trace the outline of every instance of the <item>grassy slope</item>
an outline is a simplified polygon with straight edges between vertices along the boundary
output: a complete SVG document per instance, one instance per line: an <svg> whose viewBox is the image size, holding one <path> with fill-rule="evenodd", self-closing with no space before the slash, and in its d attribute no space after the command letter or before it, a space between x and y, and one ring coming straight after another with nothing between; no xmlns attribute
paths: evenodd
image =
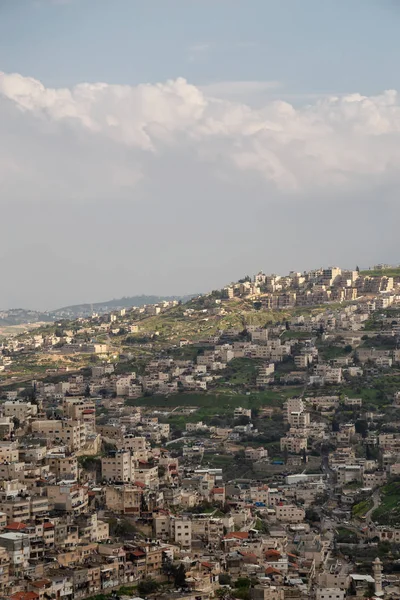
<svg viewBox="0 0 400 600"><path fill-rule="evenodd" d="M372 516L373 521L379 524L400 525L400 481L396 481L386 485L381 488L381 504L377 509L373 511Z"/></svg>
<svg viewBox="0 0 400 600"><path fill-rule="evenodd" d="M362 275L369 276L375 276L400 277L400 267L391 267L393 268L383 269L373 269L360 271L361 276Z"/></svg>
<svg viewBox="0 0 400 600"><path fill-rule="evenodd" d="M248 325L262 326L285 321L296 315L313 315L328 309L328 305L320 306L299 308L277 311L255 310L250 300L235 299L222 303L227 315L214 315L207 313L195 312L191 317L182 315L187 308L196 308L196 301L190 302L184 305L173 308L157 316L144 318L139 321L140 330L139 337L147 333L159 332L159 338L166 341L177 342L181 338L188 338L194 341L213 335L220 331L232 328L242 330ZM284 337L303 337L304 334L293 332ZM329 305L333 310L337 305ZM309 333L304 337L310 337Z"/></svg>
<svg viewBox="0 0 400 600"><path fill-rule="evenodd" d="M226 393L217 392L207 393L191 393L179 394L168 396L150 396L126 401L128 405L136 405L152 407L156 406L172 408L180 406L191 406L206 409L212 409L216 413L221 412L225 409L229 409L241 406L247 408L257 408L263 406L281 406L285 399L292 396L301 394L303 388L287 386L278 391L272 390L248 394L235 394L230 391Z"/></svg>

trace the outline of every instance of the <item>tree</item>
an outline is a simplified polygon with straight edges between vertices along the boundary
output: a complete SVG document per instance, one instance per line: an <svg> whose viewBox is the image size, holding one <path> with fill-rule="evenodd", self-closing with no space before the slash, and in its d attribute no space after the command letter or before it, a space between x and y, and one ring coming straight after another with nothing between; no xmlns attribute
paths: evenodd
<svg viewBox="0 0 400 600"><path fill-rule="evenodd" d="M226 588L222 587L216 590L216 596L222 600L228 600L232 598L234 598L233 597L229 589L225 587ZM221 580L221 575L220 578Z"/></svg>
<svg viewBox="0 0 400 600"><path fill-rule="evenodd" d="M14 426L15 429L19 429L20 425L20 421L15 415L12 420L13 420Z"/></svg>
<svg viewBox="0 0 400 600"><path fill-rule="evenodd" d="M37 390L36 381L33 385L32 390L30 394L30 400L32 404L37 404Z"/></svg>
<svg viewBox="0 0 400 600"><path fill-rule="evenodd" d="M241 416L236 419L235 418L234 425L237 426L245 426L249 424L250 423L250 419L248 416L242 415Z"/></svg>
<svg viewBox="0 0 400 600"><path fill-rule="evenodd" d="M307 507L305 517L306 515L306 520L314 522L316 522L320 521L320 517L318 513L315 509L311 508L308 508Z"/></svg>
<svg viewBox="0 0 400 600"><path fill-rule="evenodd" d="M141 497L141 504L140 509L141 513L149 512L148 511L148 505L146 500L144 496L144 494L142 494Z"/></svg>
<svg viewBox="0 0 400 600"><path fill-rule="evenodd" d="M250 587L250 579L247 577L240 577L234 582L235 588L241 589L240 588Z"/></svg>
<svg viewBox="0 0 400 600"><path fill-rule="evenodd" d="M285 446L283 452L284 460L285 464L287 463L288 459L288 451L287 446Z"/></svg>
<svg viewBox="0 0 400 600"><path fill-rule="evenodd" d="M140 596L145 596L153 593L157 591L159 584L154 580L150 578L148 578L139 582L138 587L138 592Z"/></svg>
<svg viewBox="0 0 400 600"><path fill-rule="evenodd" d="M163 558L162 569L163 573L167 576L168 580L169 583L171 579L171 578L175 576L176 570L176 568L169 556L163 554Z"/></svg>
<svg viewBox="0 0 400 600"><path fill-rule="evenodd" d="M186 573L184 565L181 563L176 570L174 577L174 584L176 588L183 588L187 587L186 577Z"/></svg>
<svg viewBox="0 0 400 600"><path fill-rule="evenodd" d="M223 573L219 575L219 583L221 586L224 585L231 585L232 580L230 575L225 573Z"/></svg>
<svg viewBox="0 0 400 600"><path fill-rule="evenodd" d="M337 420L333 420L332 423L332 430L333 432L337 432L340 431L340 425L338 421Z"/></svg>
<svg viewBox="0 0 400 600"><path fill-rule="evenodd" d="M305 463L307 462L307 454L305 448L303 448L302 453L302 462Z"/></svg>
<svg viewBox="0 0 400 600"><path fill-rule="evenodd" d="M368 423L365 419L360 419L355 422L355 429L356 433L361 434L362 438L366 438L368 433Z"/></svg>
<svg viewBox="0 0 400 600"><path fill-rule="evenodd" d="M91 394L90 386L91 385L87 384L85 390L84 395L86 398L90 398Z"/></svg>

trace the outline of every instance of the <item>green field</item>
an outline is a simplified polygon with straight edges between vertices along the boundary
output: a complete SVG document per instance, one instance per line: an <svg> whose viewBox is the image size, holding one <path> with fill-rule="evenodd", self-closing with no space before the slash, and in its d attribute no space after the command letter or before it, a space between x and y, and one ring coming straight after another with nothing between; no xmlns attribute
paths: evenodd
<svg viewBox="0 0 400 600"><path fill-rule="evenodd" d="M209 408L214 409L218 412L222 409L226 409L238 407L253 408L259 408L263 406L273 406L280 407L287 398L301 394L303 390L301 387L295 387L287 386L277 390L271 390L246 394L236 394L231 391L218 391L211 393L184 393L168 396L157 395L135 399L127 400L127 405L149 407L166 407L170 408L187 406L190 407Z"/></svg>
<svg viewBox="0 0 400 600"><path fill-rule="evenodd" d="M243 358L237 358L230 361L227 366L222 372L222 377L218 382L218 386L225 383L234 386L250 386L254 387L256 383L256 379L259 367L263 364L262 360Z"/></svg>
<svg viewBox="0 0 400 600"><path fill-rule="evenodd" d="M351 350L347 353L343 346L338 346L331 344L322 343L317 345L319 352L320 357L327 361L332 360L345 356L350 356Z"/></svg>

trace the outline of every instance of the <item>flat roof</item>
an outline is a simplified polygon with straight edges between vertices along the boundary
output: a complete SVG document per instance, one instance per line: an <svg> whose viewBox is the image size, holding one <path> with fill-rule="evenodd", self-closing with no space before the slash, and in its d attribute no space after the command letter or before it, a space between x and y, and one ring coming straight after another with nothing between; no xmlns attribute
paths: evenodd
<svg viewBox="0 0 400 600"><path fill-rule="evenodd" d="M0 534L0 539L3 539L14 540L14 541L28 538L29 540L29 535L22 533L10 532L8 533L4 533Z"/></svg>

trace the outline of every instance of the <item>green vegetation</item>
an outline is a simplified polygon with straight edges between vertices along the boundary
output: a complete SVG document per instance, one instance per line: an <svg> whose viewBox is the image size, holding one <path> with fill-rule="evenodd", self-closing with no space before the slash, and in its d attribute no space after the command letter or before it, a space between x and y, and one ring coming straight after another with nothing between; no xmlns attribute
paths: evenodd
<svg viewBox="0 0 400 600"><path fill-rule="evenodd" d="M214 409L217 414L223 409L232 409L236 407L255 408L260 408L263 406L274 406L279 407L288 398L302 393L302 388L289 386L277 389L248 394L237 394L232 391L220 390L208 393L185 393L168 396L159 395L143 397L136 399L127 399L126 404L131 406L158 407L168 408L181 407L193 407Z"/></svg>
<svg viewBox="0 0 400 600"><path fill-rule="evenodd" d="M97 456L83 455L78 457L79 466L83 468L84 470L101 473L101 458Z"/></svg>
<svg viewBox="0 0 400 600"><path fill-rule="evenodd" d="M137 586L125 586L127 585L121 587L117 590L111 591L109 593L99 594L92 596L86 598L86 600L110 600L115 597L114 595L116 592L117 596L137 596Z"/></svg>
<svg viewBox="0 0 400 600"><path fill-rule="evenodd" d="M352 350L351 346L344 348L343 346L339 346L331 344L318 344L319 355L322 359L327 361L342 357L350 354Z"/></svg>
<svg viewBox="0 0 400 600"><path fill-rule="evenodd" d="M250 587L252 582L249 578L245 577L240 577L234 583L234 587L233 596L242 600L250 600Z"/></svg>
<svg viewBox="0 0 400 600"><path fill-rule="evenodd" d="M397 346L397 339L388 332L387 335L382 335L380 334L369 337L363 341L361 348L363 347L372 348L379 350L394 350Z"/></svg>
<svg viewBox="0 0 400 600"><path fill-rule="evenodd" d="M351 383L341 387L339 391L350 398L357 398L361 397L363 401L363 406L374 405L378 407L386 406L391 404L393 395L400 387L400 372L392 369L389 373L374 377L353 380Z"/></svg>
<svg viewBox="0 0 400 600"><path fill-rule="evenodd" d="M117 537L121 537L124 539L134 539L137 535L141 535L139 531L132 521L128 518L117 518L113 517L109 519L110 535Z"/></svg>
<svg viewBox="0 0 400 600"><path fill-rule="evenodd" d="M380 277L384 276L389 277L400 277L400 267L389 267L391 268L381 269L371 269L360 271L360 274L365 276L376 277Z"/></svg>
<svg viewBox="0 0 400 600"><path fill-rule="evenodd" d="M383 525L400 525L400 481L394 481L382 487L380 491L381 495L381 502L379 507L372 512L372 519L375 523Z"/></svg>
<svg viewBox="0 0 400 600"><path fill-rule="evenodd" d="M284 331L282 335L281 336L281 340L284 341L288 340L293 339L297 340L310 339L314 337L314 335L308 331L295 330L291 329L290 330Z"/></svg>
<svg viewBox="0 0 400 600"><path fill-rule="evenodd" d="M152 594L156 592L159 587L159 585L154 579L148 578L147 579L141 580L137 586L137 590L140 596L147 596L148 594Z"/></svg>
<svg viewBox="0 0 400 600"><path fill-rule="evenodd" d="M373 505L373 502L371 498L362 501L357 504L354 505L352 509L352 516L355 517L360 518L364 516L371 509Z"/></svg>
<svg viewBox="0 0 400 600"><path fill-rule="evenodd" d="M230 361L226 369L222 373L222 378L219 380L218 385L225 383L234 386L255 386L258 369L263 363L263 361L249 358L237 358Z"/></svg>
<svg viewBox="0 0 400 600"><path fill-rule="evenodd" d="M355 544L358 543L359 537L355 532L351 530L344 527L341 527L337 529L337 536L336 541L339 543Z"/></svg>

